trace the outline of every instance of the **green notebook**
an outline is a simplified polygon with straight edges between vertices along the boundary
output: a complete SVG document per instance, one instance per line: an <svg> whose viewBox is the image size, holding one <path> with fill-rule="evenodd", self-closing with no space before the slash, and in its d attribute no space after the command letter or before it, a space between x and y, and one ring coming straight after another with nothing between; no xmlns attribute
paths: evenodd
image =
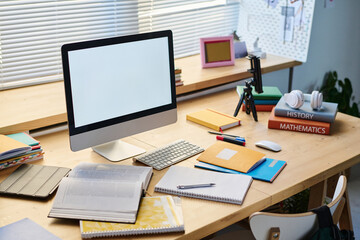
<svg viewBox="0 0 360 240"><path fill-rule="evenodd" d="M255 100L279 100L282 96L282 94L278 88L279 87L269 86L263 86L263 93L260 94L255 91L253 87L252 92L252 94ZM243 92L243 90L244 86L237 86L237 91L240 97Z"/></svg>

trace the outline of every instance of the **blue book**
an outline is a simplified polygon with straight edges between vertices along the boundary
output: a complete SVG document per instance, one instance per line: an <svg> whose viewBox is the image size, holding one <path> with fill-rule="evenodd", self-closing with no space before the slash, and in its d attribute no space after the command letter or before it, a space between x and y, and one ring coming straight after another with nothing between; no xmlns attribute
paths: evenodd
<svg viewBox="0 0 360 240"><path fill-rule="evenodd" d="M287 164L285 161L266 158L266 160L260 165L250 172L246 173L244 173L237 171L221 167L211 164L203 162L199 162L195 164L195 167L226 173L239 174L244 174L250 176L254 179L270 182L273 182L274 180L279 174L286 165Z"/></svg>
<svg viewBox="0 0 360 240"><path fill-rule="evenodd" d="M298 109L293 109L287 105L283 97L279 100L279 101L274 110L275 116L294 118L309 120L325 122L329 122L330 123L334 122L337 112L338 103L324 102L322 103L322 107L318 110L313 110L311 107L310 102L305 101L303 105L303 106Z"/></svg>
<svg viewBox="0 0 360 240"><path fill-rule="evenodd" d="M266 99L262 100L259 100L255 99L254 101L255 105L275 105L277 104L279 100L264 100Z"/></svg>
<svg viewBox="0 0 360 240"><path fill-rule="evenodd" d="M44 228L33 221L27 218L18 221L2 227L0 229L0 239L13 240L27 240L31 239L52 240L61 240L61 239L51 233Z"/></svg>

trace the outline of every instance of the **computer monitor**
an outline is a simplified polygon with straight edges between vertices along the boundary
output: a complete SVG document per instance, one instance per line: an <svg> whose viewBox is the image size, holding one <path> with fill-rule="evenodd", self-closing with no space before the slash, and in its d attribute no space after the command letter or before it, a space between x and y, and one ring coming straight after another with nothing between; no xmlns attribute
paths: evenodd
<svg viewBox="0 0 360 240"><path fill-rule="evenodd" d="M119 139L176 122L177 117L173 48L172 31L167 31L156 32L66 44L61 47L69 133L71 150L76 151L91 147L98 153L112 161L118 161L145 152L145 150L118 140Z"/></svg>

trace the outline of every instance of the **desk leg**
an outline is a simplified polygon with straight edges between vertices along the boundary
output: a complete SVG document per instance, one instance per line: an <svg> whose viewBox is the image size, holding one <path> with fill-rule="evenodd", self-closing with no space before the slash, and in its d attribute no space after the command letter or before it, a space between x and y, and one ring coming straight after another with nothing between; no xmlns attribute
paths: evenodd
<svg viewBox="0 0 360 240"><path fill-rule="evenodd" d="M293 74L293 67L290 67L289 69L289 73L288 88L288 92L291 92L292 88Z"/></svg>
<svg viewBox="0 0 360 240"><path fill-rule="evenodd" d="M321 182L311 187L310 188L310 193L308 207L309 210L316 208L323 205L324 200L325 196L326 186L326 180Z"/></svg>

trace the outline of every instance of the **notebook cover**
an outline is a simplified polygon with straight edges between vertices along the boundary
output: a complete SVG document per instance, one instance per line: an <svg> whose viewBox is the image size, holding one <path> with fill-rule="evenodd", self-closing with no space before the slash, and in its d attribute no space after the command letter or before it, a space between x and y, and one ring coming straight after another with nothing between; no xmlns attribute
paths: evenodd
<svg viewBox="0 0 360 240"><path fill-rule="evenodd" d="M143 234L184 231L184 224L182 215L181 202L180 198L169 196L158 196L156 197L144 197L141 202L137 218L135 224L130 224L106 222L86 221L80 221L80 225L81 235L83 238L102 237L121 236Z"/></svg>
<svg viewBox="0 0 360 240"><path fill-rule="evenodd" d="M5 240L27 240L31 239L52 240L61 240L61 239L54 235L38 224L31 220L27 218L18 221L2 227L0 227L0 238Z"/></svg>
<svg viewBox="0 0 360 240"><path fill-rule="evenodd" d="M9 176L5 180L0 183L0 193L5 194L11 194L15 195L24 196L38 197L43 198L48 196L55 190L62 178L66 176L71 169L67 168L51 166L36 165L30 164L23 164L18 168Z"/></svg>
<svg viewBox="0 0 360 240"><path fill-rule="evenodd" d="M322 106L320 110L313 110L311 107L310 102L305 101L302 107L298 109L294 109L288 106L285 101L284 98L281 98L275 108L275 116L295 118L309 120L327 122L331 123L334 122L337 112L338 103L324 102L323 101Z"/></svg>
<svg viewBox="0 0 360 240"><path fill-rule="evenodd" d="M6 159L11 157L26 153L27 152L31 151L31 147L30 146L26 144L16 140L4 135L0 135L0 160Z"/></svg>
<svg viewBox="0 0 360 240"><path fill-rule="evenodd" d="M256 92L254 88L252 90L252 94L255 100L260 99L272 99L279 100L282 96L282 94L278 87L272 86L263 86L263 93L260 94ZM244 86L237 86L237 91L240 97L243 92L243 90Z"/></svg>
<svg viewBox="0 0 360 240"><path fill-rule="evenodd" d="M252 177L246 175L236 174L231 174L209 171L198 169L173 165L169 169L156 185L155 190L156 192L160 192L195 198L238 204L242 204L252 182ZM199 184L202 183L215 183L215 185L210 187L193 188L185 189L178 189L177 185Z"/></svg>
<svg viewBox="0 0 360 240"><path fill-rule="evenodd" d="M192 113L186 115L186 119L188 120L202 125L208 127L217 131L223 130L240 125L240 119L224 113L222 113L212 109L207 109Z"/></svg>
<svg viewBox="0 0 360 240"><path fill-rule="evenodd" d="M200 168L216 171L220 172L238 174L244 174L253 177L254 179L269 182L273 182L282 170L287 164L285 161L266 158L266 160L261 164L253 170L247 173L244 173L237 171L221 167L211 164L203 162L198 162L193 166Z"/></svg>
<svg viewBox="0 0 360 240"><path fill-rule="evenodd" d="M208 163L234 170L246 173L256 164L264 158L265 154L254 150L249 149L245 147L230 143L221 141L218 141L212 145L208 148L202 153L200 155L196 160Z"/></svg>
<svg viewBox="0 0 360 240"><path fill-rule="evenodd" d="M40 142L36 140L28 134L24 132L20 132L20 133L5 135L11 138L26 144L30 146L34 146L39 144Z"/></svg>
<svg viewBox="0 0 360 240"><path fill-rule="evenodd" d="M330 123L326 122L322 122L309 120L300 119L284 117L275 116L274 112L274 108L270 115L268 122L268 128L271 129L275 129L291 131L310 133L320 134L325 135L329 135L330 133Z"/></svg>

